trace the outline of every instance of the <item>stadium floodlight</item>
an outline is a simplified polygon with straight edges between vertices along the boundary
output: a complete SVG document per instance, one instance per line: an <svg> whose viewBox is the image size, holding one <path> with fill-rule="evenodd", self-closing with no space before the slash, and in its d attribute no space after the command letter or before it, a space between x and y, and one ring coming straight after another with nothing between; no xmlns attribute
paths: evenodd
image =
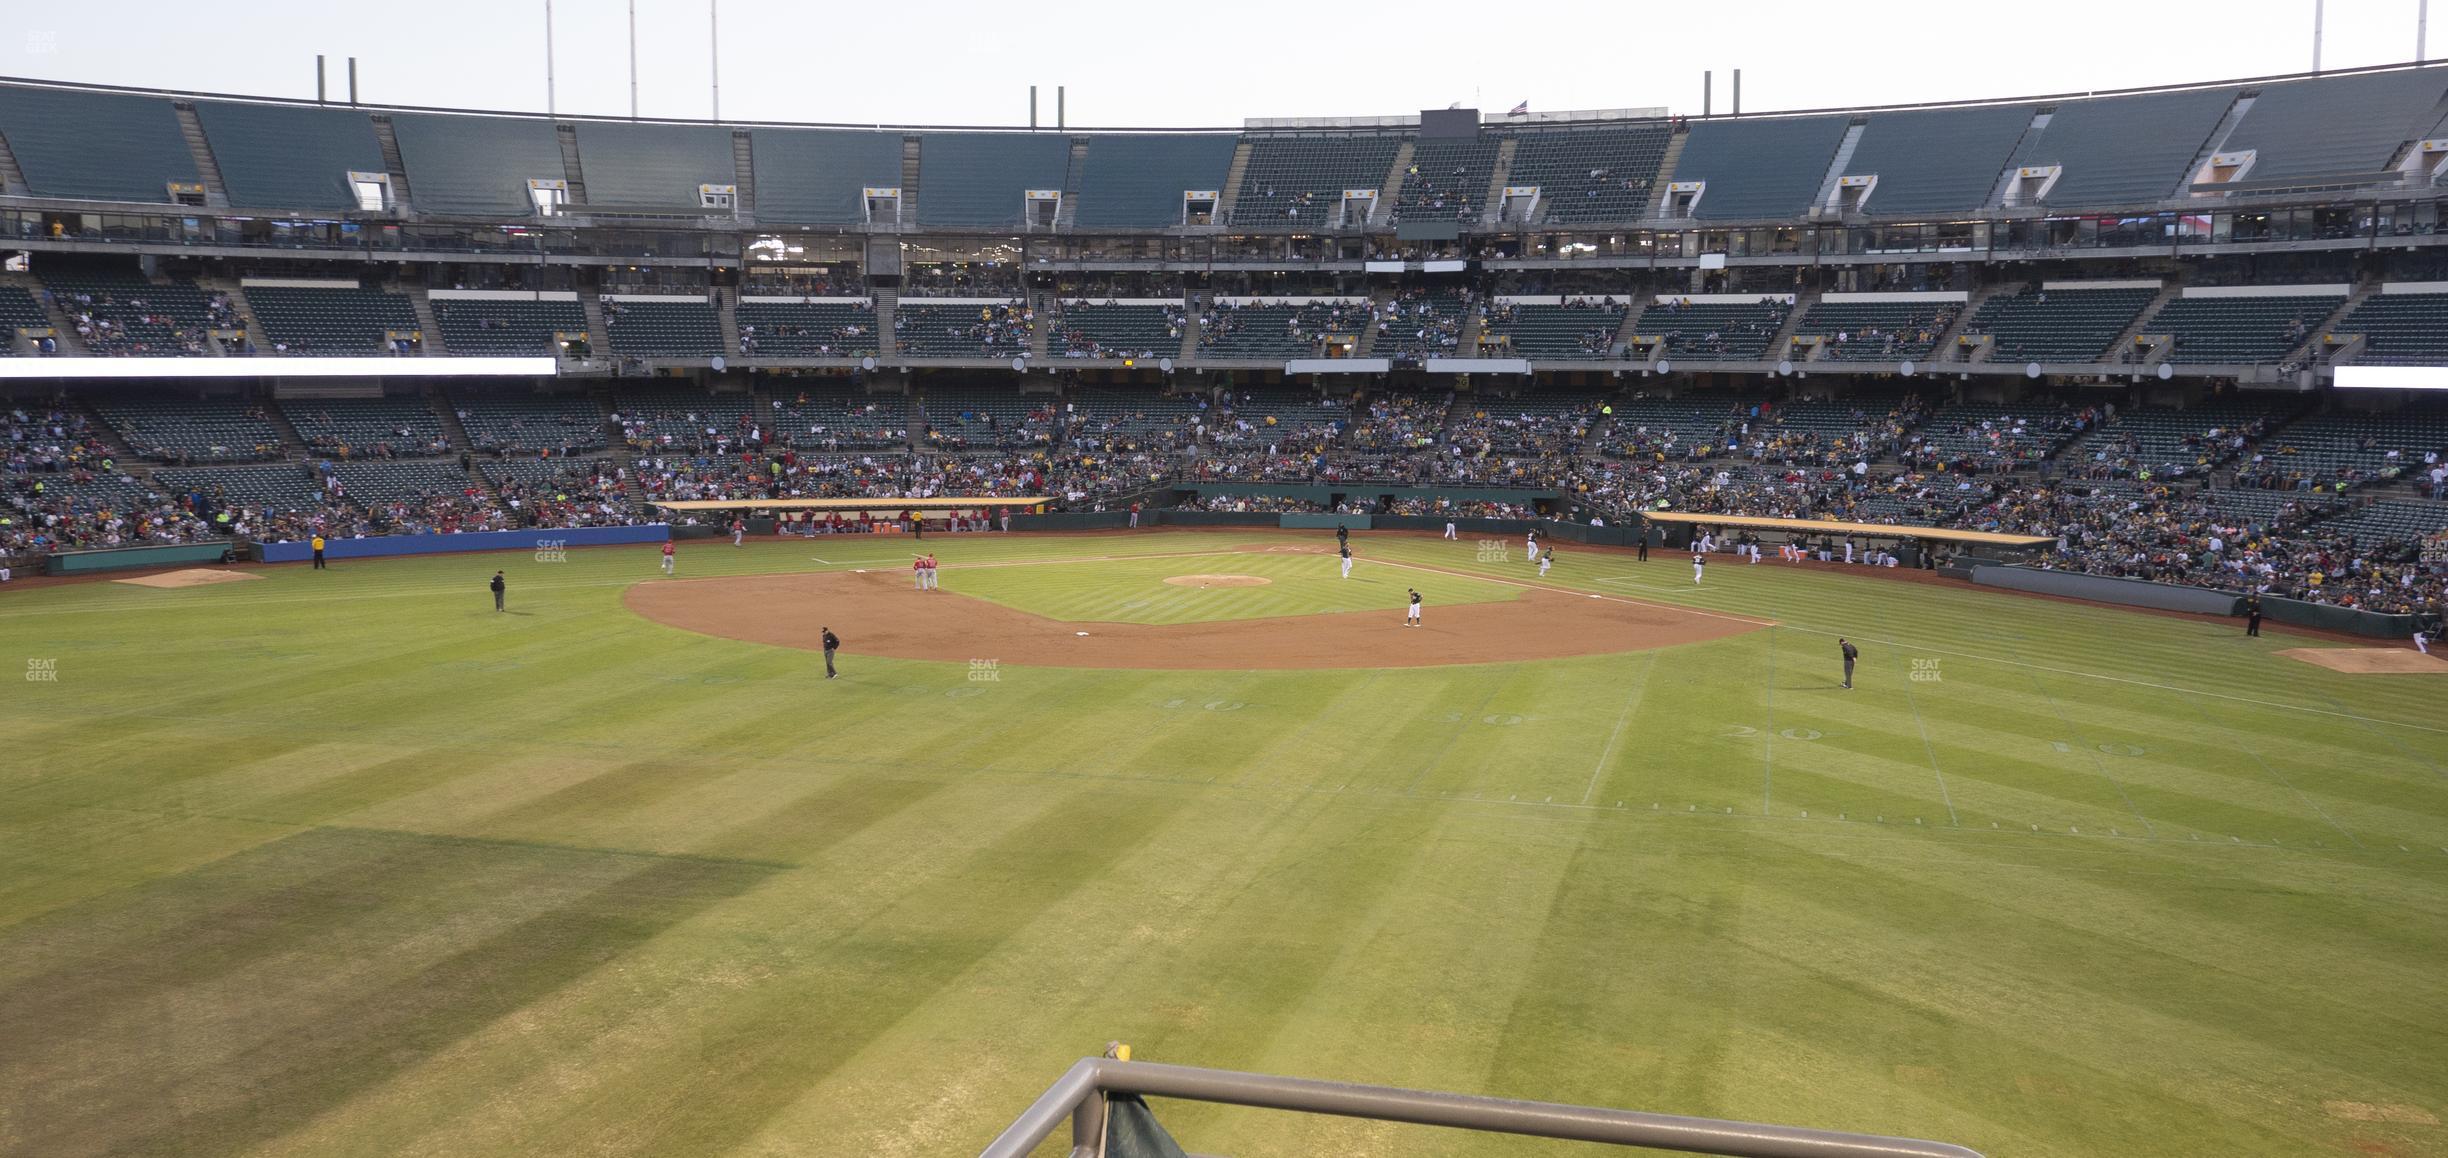
<svg viewBox="0 0 2448 1158"><path fill-rule="evenodd" d="M2338 389L2448 390L2448 366L2372 366L2348 365L2336 367L2334 384Z"/></svg>
<svg viewBox="0 0 2448 1158"><path fill-rule="evenodd" d="M409 358L379 357L291 357L251 358L169 357L56 357L0 359L0 380L319 378L349 377L424 378L483 376L514 377L556 377L559 363L550 356L520 356Z"/></svg>

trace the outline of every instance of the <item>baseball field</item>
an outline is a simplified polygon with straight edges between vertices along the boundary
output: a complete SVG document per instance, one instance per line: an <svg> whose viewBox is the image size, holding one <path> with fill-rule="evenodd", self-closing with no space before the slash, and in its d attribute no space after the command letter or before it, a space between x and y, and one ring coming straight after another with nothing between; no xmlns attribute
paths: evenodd
<svg viewBox="0 0 2448 1158"><path fill-rule="evenodd" d="M2448 1155L2448 677L2347 673L2285 653L2352 643L1840 570L1713 562L1562 547L1543 581L1513 541L1356 535L1354 575L1337 578L1330 533L1148 533L686 542L668 580L649 547L265 567L252 580L170 588L98 581L0 592L0 1133L0 1154L972 1154L1072 1060L1121 1039L1150 1060L1935 1138L2003 1155ZM1366 1123L1160 1103L1159 1115L1191 1150L1213 1154L1456 1155L1600 1152ZM911 590L912 546L941 557L942 591ZM836 681L813 646L825 626L844 639ZM1842 688L1837 636L1862 649L1855 689ZM506 612L484 587L506 569Z"/></svg>

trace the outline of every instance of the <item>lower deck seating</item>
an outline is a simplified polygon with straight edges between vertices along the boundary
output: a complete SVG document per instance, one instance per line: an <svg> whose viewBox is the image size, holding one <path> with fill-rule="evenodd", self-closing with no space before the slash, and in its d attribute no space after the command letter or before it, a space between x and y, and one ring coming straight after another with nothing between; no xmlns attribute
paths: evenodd
<svg viewBox="0 0 2448 1158"><path fill-rule="evenodd" d="M777 388L767 409L788 445L798 450L906 450L909 445L909 397L899 394L865 394L853 388L834 385L800 386L787 391Z"/></svg>
<svg viewBox="0 0 2448 1158"><path fill-rule="evenodd" d="M435 413L423 398L293 400L282 405L282 411L312 451L354 458L441 454L450 451L447 437Z"/></svg>
<svg viewBox="0 0 2448 1158"><path fill-rule="evenodd" d="M457 414L475 450L500 453L524 453L601 450L606 444L605 418L593 401L581 395L470 394L453 396Z"/></svg>
<svg viewBox="0 0 2448 1158"><path fill-rule="evenodd" d="M96 400L94 409L144 458L163 463L202 463L258 461L278 457L283 449L280 433L258 404L236 399L195 400L163 396L130 395Z"/></svg>
<svg viewBox="0 0 2448 1158"><path fill-rule="evenodd" d="M0 286L0 357L15 354L20 329L42 330L50 328L51 324L42 308L26 290L15 286Z"/></svg>

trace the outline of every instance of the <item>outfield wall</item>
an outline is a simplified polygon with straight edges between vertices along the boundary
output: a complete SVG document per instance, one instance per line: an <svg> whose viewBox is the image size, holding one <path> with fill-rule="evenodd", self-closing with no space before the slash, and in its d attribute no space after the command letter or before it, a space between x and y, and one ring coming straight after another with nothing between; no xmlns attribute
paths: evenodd
<svg viewBox="0 0 2448 1158"><path fill-rule="evenodd" d="M2008 565L1975 567L1969 576L1975 584L2124 605L2199 614L2239 616L2244 602L2239 594L2219 590ZM2409 637L2417 622L2413 616L2383 614L2292 599L2264 596L2262 604L2265 619L2279 623L2374 638L2401 639Z"/></svg>
<svg viewBox="0 0 2448 1158"><path fill-rule="evenodd" d="M220 563L225 552L244 558L246 544L240 540L228 539L199 543L56 552L48 555L43 562L44 572L51 575L91 574L110 571Z"/></svg>
<svg viewBox="0 0 2448 1158"><path fill-rule="evenodd" d="M574 547L650 543L661 543L670 537L671 528L661 523L636 526L532 529L511 531L327 539L326 559L334 560L473 551L517 550L542 551ZM274 542L257 544L261 557L265 562L295 562L311 560L312 552L309 542Z"/></svg>

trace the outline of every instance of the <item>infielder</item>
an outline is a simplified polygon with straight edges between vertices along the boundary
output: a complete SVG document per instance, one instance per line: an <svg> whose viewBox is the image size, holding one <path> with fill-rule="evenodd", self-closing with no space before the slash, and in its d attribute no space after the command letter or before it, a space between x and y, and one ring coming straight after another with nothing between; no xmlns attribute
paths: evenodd
<svg viewBox="0 0 2448 1158"><path fill-rule="evenodd" d="M2429 655L2429 637L2426 631L2418 629L2412 632L2412 640L2419 653Z"/></svg>
<svg viewBox="0 0 2448 1158"><path fill-rule="evenodd" d="M1347 543L1339 548L1341 578L1346 580L1350 577L1353 566L1353 559Z"/></svg>
<svg viewBox="0 0 2448 1158"><path fill-rule="evenodd" d="M1408 589L1408 602L1405 627L1420 627L1422 598L1419 592L1415 589Z"/></svg>
<svg viewBox="0 0 2448 1158"><path fill-rule="evenodd" d="M1539 575L1542 579L1546 577L1553 563L1553 553L1550 547L1541 556L1539 562Z"/></svg>
<svg viewBox="0 0 2448 1158"><path fill-rule="evenodd" d="M734 546L738 547L742 545L745 527L744 519L735 519L731 527Z"/></svg>
<svg viewBox="0 0 2448 1158"><path fill-rule="evenodd" d="M661 568L663 573L668 576L675 575L675 543L667 538L661 549Z"/></svg>
<svg viewBox="0 0 2448 1158"><path fill-rule="evenodd" d="M1526 534L1526 562L1535 563L1539 557L1538 538L1537 533L1534 529Z"/></svg>
<svg viewBox="0 0 2448 1158"><path fill-rule="evenodd" d="M939 590L939 562L933 554L925 555L924 587L928 590Z"/></svg>
<svg viewBox="0 0 2448 1158"><path fill-rule="evenodd" d="M1443 538L1450 541L1457 540L1457 527L1455 522L1449 519L1445 525Z"/></svg>
<svg viewBox="0 0 2448 1158"><path fill-rule="evenodd" d="M1706 557L1704 553L1696 551L1692 557L1695 584L1700 584L1703 580Z"/></svg>
<svg viewBox="0 0 2448 1158"><path fill-rule="evenodd" d="M912 564L914 584L914 589L923 591L927 589L928 584L927 579L926 556L922 555L914 555Z"/></svg>

